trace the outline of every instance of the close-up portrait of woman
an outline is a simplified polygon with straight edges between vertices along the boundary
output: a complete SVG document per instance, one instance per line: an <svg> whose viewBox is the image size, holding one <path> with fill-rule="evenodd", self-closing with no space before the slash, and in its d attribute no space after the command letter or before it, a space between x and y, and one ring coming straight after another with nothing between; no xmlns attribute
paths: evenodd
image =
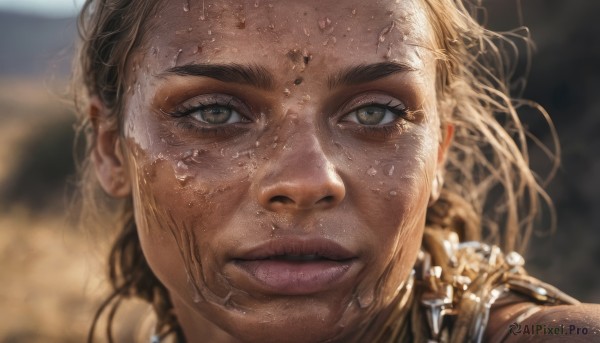
<svg viewBox="0 0 600 343"><path fill-rule="evenodd" d="M525 272L525 251L538 225L554 226L553 202L544 189L547 179L530 168L530 149L552 157L550 175L557 169L559 148L550 114L536 103L522 99L514 77L519 70L529 68L525 50L530 43L528 35L487 30L480 2L473 0L301 0L86 0L79 15L79 40L74 69L79 140L78 179L81 217L111 240L107 264L111 289L89 322L88 342L119 342L113 330L123 318L118 310L129 301L141 300L150 310L136 321L139 342L163 343L294 342L600 342L600 306L580 303L576 298ZM541 120L554 138L548 142L537 140L520 118L523 110Z"/></svg>

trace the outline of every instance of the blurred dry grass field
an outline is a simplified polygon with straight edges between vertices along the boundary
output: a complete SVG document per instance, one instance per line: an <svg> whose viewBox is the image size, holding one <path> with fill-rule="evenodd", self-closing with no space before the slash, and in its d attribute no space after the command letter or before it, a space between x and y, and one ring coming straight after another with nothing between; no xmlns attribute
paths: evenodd
<svg viewBox="0 0 600 343"><path fill-rule="evenodd" d="M47 78L34 73L45 69L49 54L40 43L49 43L53 39L71 41L71 36L64 33L67 23L53 23L60 28L54 30L49 26L37 26L43 19L4 16L0 22L8 33L2 43L2 56L14 56L13 61L25 63L0 65L0 75L18 75L13 78L0 77L0 343L26 343L83 342L97 306L106 294L104 263L106 255L93 236L84 230L77 229L66 217L64 176L72 172L71 151L73 115L68 106L60 102L60 92L65 89L64 83L40 80ZM556 234L545 237L535 237L528 252L528 270L534 275L585 301L600 302L600 217L599 140L600 118L599 83L600 25L595 25L600 2L585 0L564 1L554 0L511 1L489 0L492 9L490 21L502 30L517 27L515 3L522 4L525 22L531 29L538 51L525 97L538 101L548 109L556 124L563 146L563 165L549 191L557 206L559 223ZM131 335L141 312L126 309L120 316L124 329L119 342L132 342ZM18 30L15 25L20 25L26 29ZM58 47L67 43L54 42ZM34 75L25 80L22 75Z"/></svg>
<svg viewBox="0 0 600 343"><path fill-rule="evenodd" d="M43 166L30 162L28 166L23 166L23 161L35 161L43 156L23 156L32 153L32 144L44 145L45 134L50 141L56 133L50 130L73 120L73 116L57 95L50 91L51 87L38 81L16 80L1 80L0 86L0 190L4 191L0 200L0 341L4 343L29 342L82 342L87 332L93 313L106 289L103 279L103 270L98 256L101 251L91 252L87 234L75 228L66 217L64 197L60 191L50 197L43 194L48 188L36 190L33 178L45 173ZM50 152L45 158L54 159L61 155L71 157L71 150L63 151L58 147L59 151ZM48 203L38 203L32 209L30 200L42 197ZM14 189L20 192L21 197L10 197ZM65 129L72 130L68 123Z"/></svg>
<svg viewBox="0 0 600 343"><path fill-rule="evenodd" d="M89 253L89 247L85 244L81 234L69 227L61 215L32 219L24 212L17 211L0 219L0 298L0 305L3 309L0 313L0 342L82 342L89 327L92 314L104 289L101 276L101 269Z"/></svg>

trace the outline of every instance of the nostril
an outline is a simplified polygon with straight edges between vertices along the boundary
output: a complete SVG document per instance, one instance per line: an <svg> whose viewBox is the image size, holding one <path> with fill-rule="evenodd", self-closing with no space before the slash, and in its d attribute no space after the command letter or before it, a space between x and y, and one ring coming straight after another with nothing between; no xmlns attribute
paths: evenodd
<svg viewBox="0 0 600 343"><path fill-rule="evenodd" d="M275 196L270 199L270 202L273 203L289 204L293 203L293 200L288 197L279 195L280 196Z"/></svg>
<svg viewBox="0 0 600 343"><path fill-rule="evenodd" d="M325 196L316 203L330 204L334 202L335 202L335 197L333 196Z"/></svg>

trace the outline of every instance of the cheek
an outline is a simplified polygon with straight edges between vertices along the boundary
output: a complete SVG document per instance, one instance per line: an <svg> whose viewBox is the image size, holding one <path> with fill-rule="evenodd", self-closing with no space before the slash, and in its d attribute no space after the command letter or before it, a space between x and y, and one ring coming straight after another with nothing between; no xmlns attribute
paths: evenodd
<svg viewBox="0 0 600 343"><path fill-rule="evenodd" d="M431 189L431 183L436 166L437 150L437 136L430 130L424 129L408 133L392 143L374 149L360 150L352 154L354 162L341 169L346 175L345 181L351 190L352 202L371 227L382 229L382 236L388 236L395 233L400 235L402 228L416 226L416 221L420 222L425 214Z"/></svg>
<svg viewBox="0 0 600 343"><path fill-rule="evenodd" d="M437 144L436 136L427 129L404 136L387 147L383 147L376 152L369 150L368 154L353 153L354 168L348 170L348 178L352 191L352 201L365 227L369 228L369 237L365 237L365 241L370 242L368 250L372 251L370 276L366 278L364 294L372 293L374 298L384 302L390 301L390 296L396 293L398 285L408 277L420 248L433 175L436 166Z"/></svg>
<svg viewBox="0 0 600 343"><path fill-rule="evenodd" d="M163 151L157 154L145 153L134 154L131 170L134 181L133 194L134 212L143 251L150 266L155 274L168 289L185 299L191 299L197 303L207 300L221 304L231 290L226 277L219 272L219 261L213 250L222 239L221 229L240 202L248 183L249 171L236 162L245 159L239 156L233 161L221 155L230 153L226 151L212 151L166 146L156 151Z"/></svg>

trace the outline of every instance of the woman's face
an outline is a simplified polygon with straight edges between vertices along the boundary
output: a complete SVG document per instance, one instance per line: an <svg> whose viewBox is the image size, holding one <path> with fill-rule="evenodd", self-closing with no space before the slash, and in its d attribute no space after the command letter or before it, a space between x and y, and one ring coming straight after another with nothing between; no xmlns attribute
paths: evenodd
<svg viewBox="0 0 600 343"><path fill-rule="evenodd" d="M131 87L127 93L122 145L132 189L135 217L144 254L154 273L168 289L189 342L206 337L206 332L257 342L346 340L390 304L402 282L408 277L420 247L425 215L442 151L436 101L433 35L420 0L372 1L203 1L163 1L155 18L151 18L143 42L130 61Z"/></svg>

